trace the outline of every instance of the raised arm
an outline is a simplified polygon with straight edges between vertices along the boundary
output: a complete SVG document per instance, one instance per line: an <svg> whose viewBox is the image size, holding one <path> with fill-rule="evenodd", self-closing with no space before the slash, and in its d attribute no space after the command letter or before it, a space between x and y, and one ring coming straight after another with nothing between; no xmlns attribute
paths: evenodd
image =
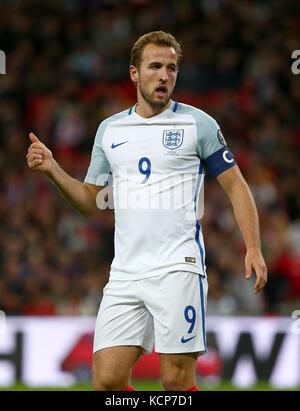
<svg viewBox="0 0 300 411"><path fill-rule="evenodd" d="M56 186L62 195L68 203L79 211L82 215L91 215L97 212L98 210L96 203L96 198L98 193L102 188L102 187L81 182L73 178L64 171L54 159L51 151L31 132L29 136L31 143L26 157L29 168L44 172L48 177Z"/></svg>
<svg viewBox="0 0 300 411"><path fill-rule="evenodd" d="M218 175L217 179L228 195L232 204L235 218L240 229L246 245L247 251L245 259L246 276L247 280L251 277L253 270L256 274L256 281L254 287L254 292L257 293L264 287L267 281L267 269L261 250L261 246L259 222L256 206L251 192L238 167L236 165L231 168Z"/></svg>

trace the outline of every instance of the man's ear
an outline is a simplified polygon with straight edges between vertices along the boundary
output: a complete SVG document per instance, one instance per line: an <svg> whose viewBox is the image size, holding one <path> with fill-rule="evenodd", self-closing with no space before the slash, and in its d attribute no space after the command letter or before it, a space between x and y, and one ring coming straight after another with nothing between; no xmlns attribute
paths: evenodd
<svg viewBox="0 0 300 411"><path fill-rule="evenodd" d="M136 67L132 65L130 65L129 69L130 75L132 82L136 84L138 81L138 71L137 67Z"/></svg>

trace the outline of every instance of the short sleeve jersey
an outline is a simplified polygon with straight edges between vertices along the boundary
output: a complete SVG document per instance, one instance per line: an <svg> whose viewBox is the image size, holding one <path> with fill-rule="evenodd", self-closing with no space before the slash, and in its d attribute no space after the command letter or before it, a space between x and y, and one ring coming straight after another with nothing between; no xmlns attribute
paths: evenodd
<svg viewBox="0 0 300 411"><path fill-rule="evenodd" d="M115 255L112 263L110 276L110 280L133 280L155 276L177 271L188 271L206 276L205 259L205 251L201 226L198 218L205 173L216 176L234 166L236 162L226 143L219 126L213 118L204 112L192 106L172 101L170 107L161 113L150 118L144 118L137 114L134 107L112 116L101 123L96 134L89 168L85 179L87 183L102 186L108 181L108 176L112 175L115 216Z"/></svg>

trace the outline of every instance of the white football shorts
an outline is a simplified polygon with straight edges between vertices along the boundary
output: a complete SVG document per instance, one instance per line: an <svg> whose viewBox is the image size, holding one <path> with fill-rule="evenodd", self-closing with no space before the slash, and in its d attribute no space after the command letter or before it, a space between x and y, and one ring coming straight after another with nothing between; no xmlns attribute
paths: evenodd
<svg viewBox="0 0 300 411"><path fill-rule="evenodd" d="M206 278L198 274L181 271L159 276L137 280L115 281L108 282L103 291L103 296L96 321L93 352L105 348L119 346L142 346L146 352L152 352L154 348L157 353L181 353L196 352L201 353L206 352L205 319L208 284Z"/></svg>

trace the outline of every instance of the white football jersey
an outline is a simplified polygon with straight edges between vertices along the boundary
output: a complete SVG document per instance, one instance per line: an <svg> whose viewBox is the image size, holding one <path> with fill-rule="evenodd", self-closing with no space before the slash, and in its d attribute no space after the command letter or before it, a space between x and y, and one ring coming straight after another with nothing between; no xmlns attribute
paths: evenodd
<svg viewBox="0 0 300 411"><path fill-rule="evenodd" d="M91 162L85 179L87 183L102 186L108 181L108 175L112 173L115 215L115 255L111 267L110 280L133 280L155 276L177 271L188 271L206 276L204 245L201 226L199 222L199 194L202 190L205 171L215 176L235 165L235 161L227 146L219 126L213 118L204 112L194 107L172 101L170 107L161 113L150 118L144 118L137 114L134 107L110 117L102 122L97 131L93 148Z"/></svg>

